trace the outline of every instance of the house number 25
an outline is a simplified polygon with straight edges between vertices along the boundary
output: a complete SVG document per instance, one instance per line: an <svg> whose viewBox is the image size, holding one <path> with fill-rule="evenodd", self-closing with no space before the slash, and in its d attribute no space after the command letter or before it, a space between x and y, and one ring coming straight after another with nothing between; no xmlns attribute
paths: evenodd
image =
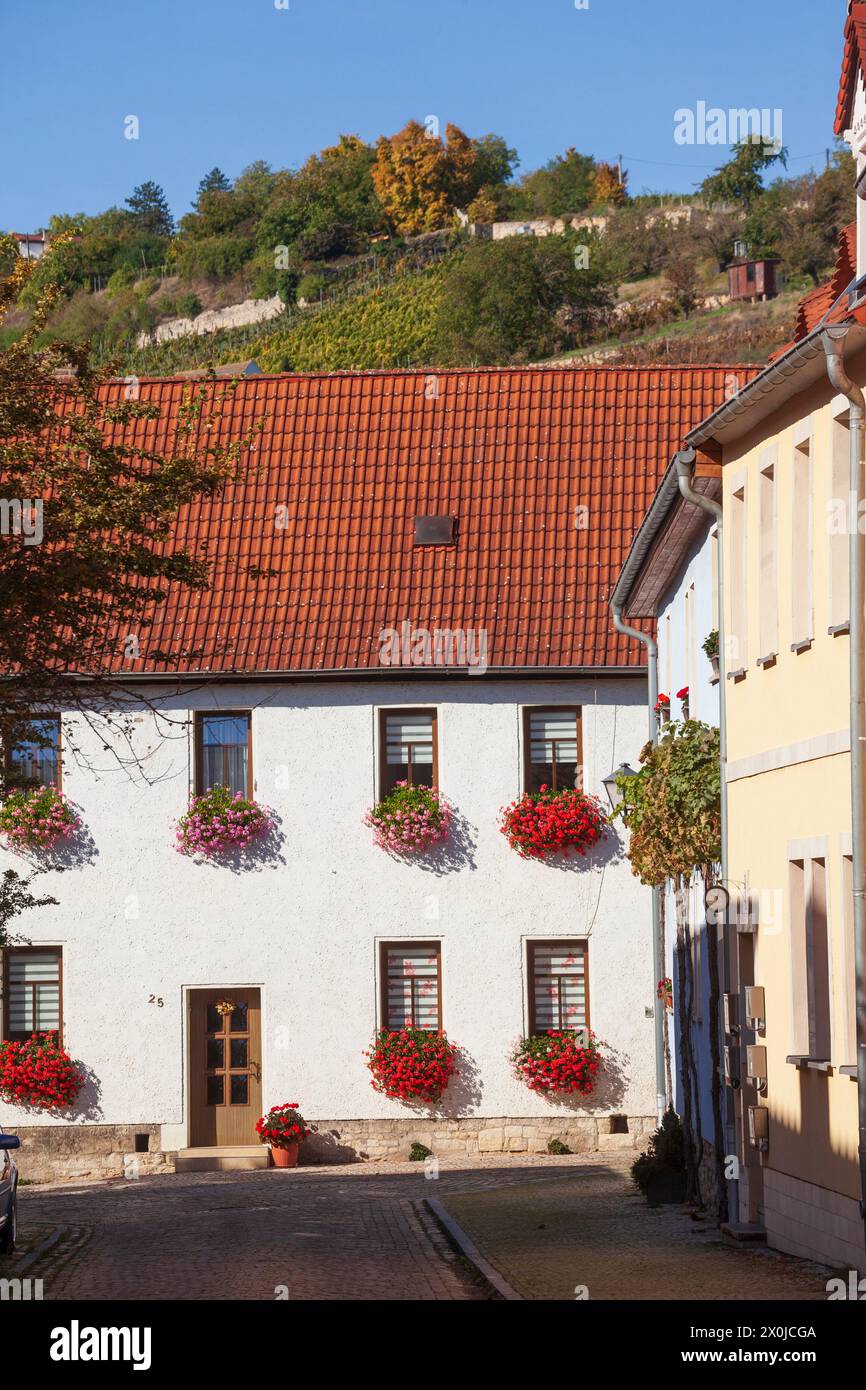
<svg viewBox="0 0 866 1390"><path fill-rule="evenodd" d="M152 1004L156 1004L160 1008L164 1008L164 1001L162 997L159 997L153 994L150 994L148 1003Z"/></svg>

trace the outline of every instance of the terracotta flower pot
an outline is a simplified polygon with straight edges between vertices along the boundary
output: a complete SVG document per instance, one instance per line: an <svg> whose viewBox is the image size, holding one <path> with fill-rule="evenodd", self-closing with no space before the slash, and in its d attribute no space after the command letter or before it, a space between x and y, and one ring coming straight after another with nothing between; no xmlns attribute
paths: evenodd
<svg viewBox="0 0 866 1390"><path fill-rule="evenodd" d="M300 1145L297 1140L284 1146L279 1147L271 1145L271 1156L274 1167L284 1169L292 1168L297 1165Z"/></svg>

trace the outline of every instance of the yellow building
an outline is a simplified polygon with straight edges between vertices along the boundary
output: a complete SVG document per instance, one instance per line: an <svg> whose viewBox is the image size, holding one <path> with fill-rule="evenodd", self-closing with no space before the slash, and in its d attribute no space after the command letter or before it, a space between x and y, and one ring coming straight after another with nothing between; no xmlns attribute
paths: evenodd
<svg viewBox="0 0 866 1390"><path fill-rule="evenodd" d="M858 1127L855 931L853 901L849 592L850 399L831 383L825 337L828 325L849 324L837 343L852 381L866 387L866 331L851 317L847 287L856 280L854 227L845 232L833 284L810 296L801 309L797 340L687 439L704 468L722 465L725 709L727 729L727 884L740 916L728 929L726 1068L737 1119L739 1171L737 1225L764 1228L771 1246L850 1269L865 1268Z"/></svg>

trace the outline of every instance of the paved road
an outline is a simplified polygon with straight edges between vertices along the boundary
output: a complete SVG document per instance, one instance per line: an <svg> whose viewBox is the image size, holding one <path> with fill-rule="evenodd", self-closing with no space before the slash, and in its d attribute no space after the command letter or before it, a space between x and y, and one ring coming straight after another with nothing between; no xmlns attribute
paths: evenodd
<svg viewBox="0 0 866 1390"><path fill-rule="evenodd" d="M22 1247L19 1258L3 1262L0 1276L13 1277L43 1240L54 1242L20 1273L43 1279L45 1300L181 1299L186 1300L486 1300L490 1288L453 1252L423 1203L434 1195L459 1219L495 1266L528 1298L574 1298L574 1285L585 1282L592 1298L667 1297L824 1298L821 1272L792 1259L729 1250L679 1209L650 1213L629 1184L626 1167L616 1160L518 1156L472 1160L472 1167L442 1162L437 1181L426 1181L421 1164L381 1164L217 1174L192 1173L70 1188L26 1187L21 1192Z"/></svg>

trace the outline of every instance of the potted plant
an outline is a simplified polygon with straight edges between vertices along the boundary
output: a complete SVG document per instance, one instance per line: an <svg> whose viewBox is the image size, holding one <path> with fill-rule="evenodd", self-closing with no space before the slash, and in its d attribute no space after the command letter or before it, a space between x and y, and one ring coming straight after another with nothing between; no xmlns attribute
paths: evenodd
<svg viewBox="0 0 866 1390"><path fill-rule="evenodd" d="M279 1106L272 1107L255 1125L261 1141L269 1145L274 1166L278 1168L292 1168L297 1166L300 1144L312 1133L300 1112L298 1103L285 1103Z"/></svg>
<svg viewBox="0 0 866 1390"><path fill-rule="evenodd" d="M184 855L214 855L231 848L245 848L268 833L272 825L271 813L251 798L246 798L240 793L233 794L226 786L217 786L191 799L188 810L179 819L176 826L176 849Z"/></svg>
<svg viewBox="0 0 866 1390"><path fill-rule="evenodd" d="M660 693L654 708L657 718L658 724L660 728L670 721L670 697L665 693Z"/></svg>
<svg viewBox="0 0 866 1390"><path fill-rule="evenodd" d="M671 977L665 977L657 984L657 997L663 1002L665 1009L669 1012L673 1012L673 987Z"/></svg>
<svg viewBox="0 0 866 1390"><path fill-rule="evenodd" d="M602 838L608 821L598 799L576 789L553 790L543 785L537 793L526 793L501 811L500 829L510 845L521 857L543 860L554 854L565 851L582 855Z"/></svg>
<svg viewBox="0 0 866 1390"><path fill-rule="evenodd" d="M515 1046L510 1058L516 1076L533 1091L550 1094L591 1094L595 1087L597 1073L602 1061L599 1042L591 1031L587 1030L550 1030L546 1033L521 1038Z"/></svg>
<svg viewBox="0 0 866 1390"><path fill-rule="evenodd" d="M373 829L375 843L390 853L400 855L420 855L434 844L444 841L450 833L452 810L438 789L402 781L397 783L394 789L365 813L364 823Z"/></svg>
<svg viewBox="0 0 866 1390"><path fill-rule="evenodd" d="M664 1116L660 1126L651 1137L647 1151L639 1156L632 1166L632 1178L651 1206L680 1203L685 1199L687 1178L682 1123L671 1105Z"/></svg>
<svg viewBox="0 0 866 1390"><path fill-rule="evenodd" d="M73 1105L84 1083L84 1073L81 1064L71 1059L54 1031L33 1034L29 1039L22 1041L5 1041L0 1044L0 1096L8 1103L43 1111L64 1110Z"/></svg>
<svg viewBox="0 0 866 1390"><path fill-rule="evenodd" d="M456 1069L458 1049L444 1034L406 1026L400 1030L382 1029L375 1034L370 1048L365 1054L373 1088L390 1098L410 1103L434 1103L439 1101Z"/></svg>
<svg viewBox="0 0 866 1390"><path fill-rule="evenodd" d="M690 691L688 685L676 692L677 699L681 701L682 707L682 716L683 720L689 720L689 707Z"/></svg>
<svg viewBox="0 0 866 1390"><path fill-rule="evenodd" d="M708 635L702 645L703 650L710 661L714 678L718 679L720 674L719 635L719 630L713 630Z"/></svg>
<svg viewBox="0 0 866 1390"><path fill-rule="evenodd" d="M80 825L79 817L54 785L25 788L18 788L9 792L0 807L0 832L12 847L51 848L59 839L71 836Z"/></svg>

